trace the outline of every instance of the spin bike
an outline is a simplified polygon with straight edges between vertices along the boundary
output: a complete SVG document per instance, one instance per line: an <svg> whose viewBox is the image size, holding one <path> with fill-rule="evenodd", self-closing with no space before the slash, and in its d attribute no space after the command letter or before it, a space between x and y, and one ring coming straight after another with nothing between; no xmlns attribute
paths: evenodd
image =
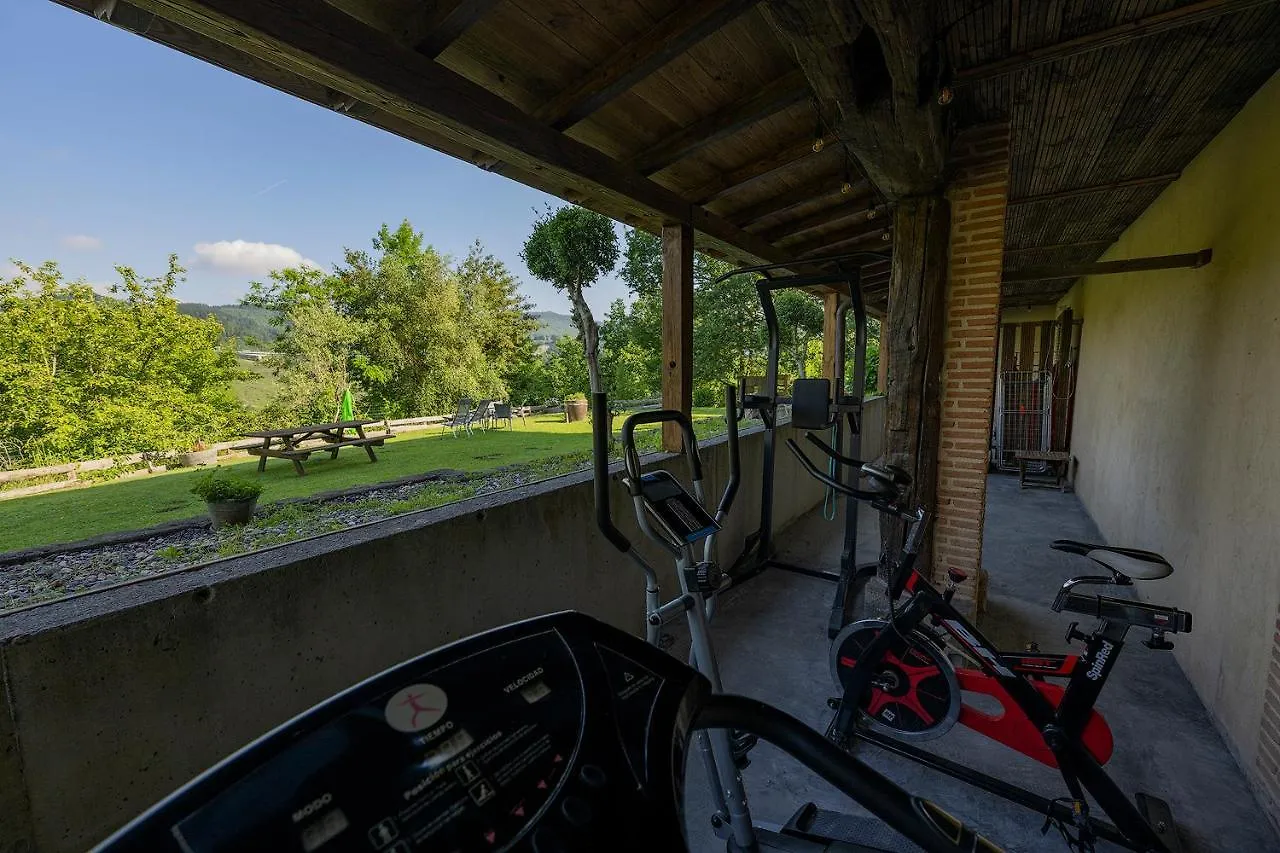
<svg viewBox="0 0 1280 853"><path fill-rule="evenodd" d="M1173 648L1166 635L1191 631L1192 614L1170 607L1076 591L1086 585L1132 586L1133 581L1165 578L1174 570L1164 558L1152 552L1065 540L1054 541L1054 549L1087 557L1109 573L1076 577L1064 582L1051 608L1096 618L1096 627L1086 635L1072 622L1066 640L1085 643L1084 655L1046 654L1033 647L1026 652L999 651L950 604L966 573L950 568L945 588L938 591L914 565L930 516L923 508L905 510L901 500L912 479L901 469L869 463L860 465L867 489L841 484L818 469L792 439L787 444L809 474L852 499L869 501L876 510L908 522L908 534L889 581L890 620L861 620L846 627L832 644L832 674L843 691L827 736L847 749L858 739L881 747L1041 813L1046 819L1042 832L1056 825L1070 849L1089 852L1100 838L1139 852L1176 853L1181 849L1172 815L1165 801L1139 792L1132 802L1102 768L1113 752L1112 732L1094 705L1132 628L1151 631L1145 645L1156 651ZM1052 800L915 747L912 743L940 737L958 722L1061 772L1070 796ZM999 703L1000 711L992 715L962 703L961 691L987 695ZM854 465L810 433L806 440L842 464ZM1086 791L1114 823L1091 817ZM957 654L969 665L957 670L950 655ZM911 593L904 606L896 607L903 593ZM1046 679L1065 679L1065 687Z"/></svg>
<svg viewBox="0 0 1280 853"><path fill-rule="evenodd" d="M706 510L703 471L697 440L690 418L678 411L660 410L632 414L620 429L624 464L622 482L631 498L637 527L672 558L682 594L662 604L657 572L613 523L609 495L609 427L607 418L593 418L594 481L597 524L609 542L639 566L645 576L645 618L647 643L658 647L663 625L684 615L690 639L689 665L704 677L713 693L721 693L723 688L709 630L717 594L731 584L714 559L714 541L737 493L740 475L735 388L724 388L730 475L713 515ZM753 826L740 770L747 765L746 754L756 740L750 731L712 728L696 732L695 745L713 788L712 828L730 851L782 850L797 853L880 853L934 848L911 834L912 845L899 832L887 832L883 822L824 810L811 803L801 807L784 827ZM675 423L681 429L692 494L667 470L642 471L634 433L640 425ZM965 829L965 850L988 851L995 848ZM593 412L608 412L607 395L593 394Z"/></svg>

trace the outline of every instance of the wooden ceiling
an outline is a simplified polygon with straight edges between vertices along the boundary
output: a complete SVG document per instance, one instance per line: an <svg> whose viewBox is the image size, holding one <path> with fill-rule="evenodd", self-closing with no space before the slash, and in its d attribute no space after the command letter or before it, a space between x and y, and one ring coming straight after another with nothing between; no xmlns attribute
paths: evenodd
<svg viewBox="0 0 1280 853"><path fill-rule="evenodd" d="M792 262L834 251L885 250L891 246L882 200L817 114L804 76L751 0L55 0L251 78L653 232L665 221L692 221L701 249L730 260ZM937 3L937 21L958 92L948 114L954 128L995 121L1011 121L1012 153L1006 269L1021 269L1093 261L1145 208L1280 64L1280 3L1252 0L948 0ZM1007 304L1052 303L1072 282L1060 280L1006 284ZM888 285L887 263L864 269L864 287L872 310L883 311Z"/></svg>

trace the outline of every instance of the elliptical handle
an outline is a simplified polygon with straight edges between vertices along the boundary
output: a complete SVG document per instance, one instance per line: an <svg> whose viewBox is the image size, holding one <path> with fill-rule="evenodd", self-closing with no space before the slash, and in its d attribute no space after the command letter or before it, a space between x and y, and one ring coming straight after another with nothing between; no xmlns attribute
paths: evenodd
<svg viewBox="0 0 1280 853"><path fill-rule="evenodd" d="M659 410L635 413L627 418L623 425L621 438L628 475L633 481L637 481L641 475L639 459L634 440L634 428L640 425L673 422L680 426L684 441L684 451L691 468L692 480L701 481L703 477L702 467L696 437L691 420L683 413L677 410L659 409Z"/></svg>
<svg viewBox="0 0 1280 853"><path fill-rule="evenodd" d="M612 522L609 491L609 445L611 437L609 433L609 412L607 394L603 392L597 392L592 394L593 400L593 409L592 413L593 431L594 495L597 525L608 540L619 550L625 554L631 550L631 542Z"/></svg>
<svg viewBox="0 0 1280 853"><path fill-rule="evenodd" d="M718 518L727 515L738 490L740 482L740 460L738 426L738 413L736 389L733 385L726 383L724 388L725 394L727 437L730 471L729 479L716 511Z"/></svg>

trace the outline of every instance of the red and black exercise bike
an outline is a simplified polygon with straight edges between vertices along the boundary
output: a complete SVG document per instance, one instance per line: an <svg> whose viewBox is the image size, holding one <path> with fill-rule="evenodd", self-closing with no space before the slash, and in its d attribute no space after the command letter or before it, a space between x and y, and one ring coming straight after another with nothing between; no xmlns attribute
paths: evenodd
<svg viewBox="0 0 1280 853"><path fill-rule="evenodd" d="M848 749L857 741L869 742L1029 808L1045 816L1044 832L1056 825L1071 850L1092 853L1096 839L1104 839L1139 852L1176 853L1181 847L1165 801L1140 793L1131 801L1103 769L1113 750L1111 730L1094 706L1132 627L1151 631L1146 646L1160 651L1173 648L1166 635L1191 631L1192 614L1175 608L1075 591L1082 586L1099 584L1130 586L1134 580L1162 579L1174 571L1166 560L1152 552L1063 540L1054 541L1052 548L1088 557L1108 573L1073 578L1064 583L1051 608L1096 618L1098 624L1086 635L1072 622L1066 639L1086 644L1081 655L997 650L950 602L966 574L952 568L945 589L939 590L914 568L917 552L930 515L922 508L905 509L902 498L912 479L903 469L849 459L808 433L807 439L835 461L859 469L866 487L844 484L820 471L792 439L787 442L808 473L849 498L868 502L877 510L909 522L908 535L888 581L890 620L864 620L848 624L832 643L832 671L843 692L827 736ZM957 722L1060 771L1070 795L1053 800L921 749L913 743L942 736ZM989 713L964 703L963 693L982 694L1000 704L999 713ZM1086 791L1113 822L1091 818ZM957 668L952 659L959 657L966 665Z"/></svg>

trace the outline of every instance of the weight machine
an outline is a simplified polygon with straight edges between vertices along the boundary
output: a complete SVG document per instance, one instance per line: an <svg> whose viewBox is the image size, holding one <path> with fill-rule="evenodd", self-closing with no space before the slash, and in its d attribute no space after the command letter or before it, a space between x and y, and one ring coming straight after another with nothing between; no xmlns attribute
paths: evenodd
<svg viewBox="0 0 1280 853"><path fill-rule="evenodd" d="M836 272L778 275L778 271L790 265L783 263L739 268L719 277L716 282L738 275L757 274L755 285L768 332L767 366L764 387L757 393L748 393L744 377L739 383L740 410L756 409L765 427L759 528L746 539L745 551L730 571L736 582L745 581L770 567L834 582L836 587L828 624L828 635L833 638L852 620L861 586L876 573L876 563L856 565L858 502L845 500L843 546L838 570L803 566L776 559L773 538L773 499L779 406L792 405L791 426L812 431L831 428L833 456L853 462L860 453L867 336L867 317L860 284L860 263L888 260L886 252L856 252L810 259L805 265L835 264ZM826 286L840 294L834 336L836 374L834 378L796 379L790 397L778 393L781 336L773 294L778 291ZM846 332L849 312L854 321L853 383L847 382ZM831 470L832 477L843 483L842 465Z"/></svg>

